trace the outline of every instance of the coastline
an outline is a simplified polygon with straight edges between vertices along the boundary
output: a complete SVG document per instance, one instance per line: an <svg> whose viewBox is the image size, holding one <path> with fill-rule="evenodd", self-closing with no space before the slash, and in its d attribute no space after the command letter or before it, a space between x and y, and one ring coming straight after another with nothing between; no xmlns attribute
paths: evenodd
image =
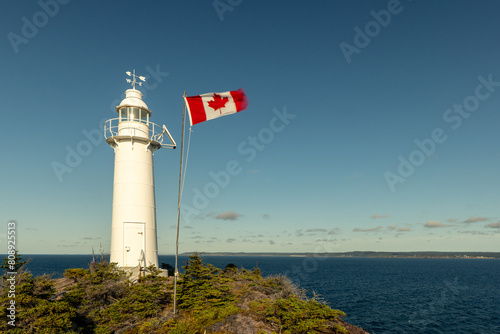
<svg viewBox="0 0 500 334"><path fill-rule="evenodd" d="M204 252L202 256L261 256L304 257L335 257L339 258L343 257L348 258L395 258L440 259L500 259L500 252L428 252L424 251L420 252L387 252L365 251L354 251L352 252L324 253L292 253L270 252ZM180 254L186 256L192 254L192 252L187 252Z"/></svg>

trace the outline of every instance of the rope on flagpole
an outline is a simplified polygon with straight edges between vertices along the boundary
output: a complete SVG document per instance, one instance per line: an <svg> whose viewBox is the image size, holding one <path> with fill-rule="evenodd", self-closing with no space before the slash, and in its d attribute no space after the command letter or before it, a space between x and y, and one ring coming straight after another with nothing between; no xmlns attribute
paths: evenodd
<svg viewBox="0 0 500 334"><path fill-rule="evenodd" d="M177 307L177 282L179 274L178 267L178 254L179 238L180 216L181 199L183 186L183 174L182 176L183 168L184 137L185 131L185 120L186 102L185 100L186 94L185 91L183 97L184 102L183 107L182 126L181 143L180 171L179 174L179 192L178 197L177 220L176 240L175 261L174 286L174 309L173 311L175 316L177 312L176 305Z"/></svg>
<svg viewBox="0 0 500 334"><path fill-rule="evenodd" d="M192 132L193 132L191 127L190 126L189 131L188 142L186 152L186 157L184 167L183 177L182 181L181 198L182 198L183 191L185 182L187 168L189 155L190 146L191 136Z"/></svg>

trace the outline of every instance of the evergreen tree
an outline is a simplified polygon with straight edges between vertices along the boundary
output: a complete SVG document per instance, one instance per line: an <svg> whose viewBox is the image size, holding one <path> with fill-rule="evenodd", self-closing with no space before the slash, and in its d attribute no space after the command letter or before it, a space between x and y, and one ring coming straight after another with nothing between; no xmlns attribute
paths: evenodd
<svg viewBox="0 0 500 334"><path fill-rule="evenodd" d="M29 263L29 260L23 260L22 256L19 254L17 250L15 250L14 259L10 258L9 260L9 255L8 255L3 259L3 263L0 266L0 268L2 268L7 272L16 272L23 266L28 263Z"/></svg>
<svg viewBox="0 0 500 334"><path fill-rule="evenodd" d="M189 257L187 264L182 268L186 270L179 283L180 290L179 295L179 306L182 308L192 308L195 312L210 306L220 306L232 300L232 296L228 293L229 287L225 278L217 274L220 270L212 265L204 263L198 253L195 253Z"/></svg>

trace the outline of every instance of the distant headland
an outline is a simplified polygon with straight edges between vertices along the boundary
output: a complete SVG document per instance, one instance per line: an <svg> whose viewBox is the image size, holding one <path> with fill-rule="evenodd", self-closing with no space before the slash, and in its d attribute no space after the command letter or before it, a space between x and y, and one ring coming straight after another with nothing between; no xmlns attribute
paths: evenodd
<svg viewBox="0 0 500 334"><path fill-rule="evenodd" d="M438 259L500 259L500 252L447 252L429 251L407 252L389 252L367 251L354 251L350 252L320 253L295 253L273 252L206 252L202 254L205 256L272 256L295 257L338 257L361 258L424 258L429 259L433 258ZM184 253L181 255L189 255L193 253Z"/></svg>

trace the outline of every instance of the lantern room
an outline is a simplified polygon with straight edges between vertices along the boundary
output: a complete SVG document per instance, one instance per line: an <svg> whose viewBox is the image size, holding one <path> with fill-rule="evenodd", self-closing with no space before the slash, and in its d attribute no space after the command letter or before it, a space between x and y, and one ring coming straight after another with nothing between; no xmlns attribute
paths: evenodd
<svg viewBox="0 0 500 334"><path fill-rule="evenodd" d="M147 106L142 99L142 93L139 91L134 89L130 89L125 92L126 97L116 108L119 115L119 122L126 121L133 121L148 124L151 113Z"/></svg>

